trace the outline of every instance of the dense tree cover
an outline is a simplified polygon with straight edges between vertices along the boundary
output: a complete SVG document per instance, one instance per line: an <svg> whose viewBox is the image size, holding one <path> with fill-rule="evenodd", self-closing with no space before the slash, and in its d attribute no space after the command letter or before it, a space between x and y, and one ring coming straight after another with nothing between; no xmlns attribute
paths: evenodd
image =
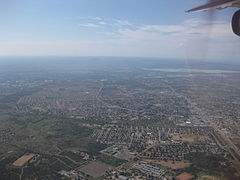
<svg viewBox="0 0 240 180"><path fill-rule="evenodd" d="M188 168L186 168L187 171L192 174L196 176L200 171L205 172L218 176L222 176L228 179L229 179L233 180L237 178L233 175L237 172L236 171L223 156L210 154L209 155L204 153L198 152L194 153L191 153L187 155L186 154L186 159L187 159L192 163L194 164Z"/></svg>

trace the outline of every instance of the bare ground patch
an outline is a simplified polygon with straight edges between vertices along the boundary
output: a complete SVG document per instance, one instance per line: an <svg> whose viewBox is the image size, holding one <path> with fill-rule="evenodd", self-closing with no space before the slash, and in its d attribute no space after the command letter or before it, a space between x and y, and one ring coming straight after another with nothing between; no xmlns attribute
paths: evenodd
<svg viewBox="0 0 240 180"><path fill-rule="evenodd" d="M185 172L181 174L176 177L178 180L190 180L192 177L192 175L188 173Z"/></svg>
<svg viewBox="0 0 240 180"><path fill-rule="evenodd" d="M201 178L201 179L206 180L219 180L219 178L212 176L207 175L203 175Z"/></svg>
<svg viewBox="0 0 240 180"><path fill-rule="evenodd" d="M157 164L173 169L182 169L190 166L191 164L190 162L186 162L182 161L178 162L169 161L165 162L167 161L160 161L150 160L146 160L146 161Z"/></svg>
<svg viewBox="0 0 240 180"><path fill-rule="evenodd" d="M133 154L127 150L126 149L116 154L115 157L120 158L118 159L128 160L132 159L134 156L134 154Z"/></svg>
<svg viewBox="0 0 240 180"><path fill-rule="evenodd" d="M195 137L191 136L186 137L188 136L173 136L172 139L178 141L183 141L193 143L195 141Z"/></svg>
<svg viewBox="0 0 240 180"><path fill-rule="evenodd" d="M35 154L27 154L20 157L20 158L15 161L12 165L18 167L20 167L24 165L25 164L34 157L35 157Z"/></svg>
<svg viewBox="0 0 240 180"><path fill-rule="evenodd" d="M86 174L95 178L99 177L105 174L107 170L108 171L112 169L112 167L103 163L97 162L92 162L88 164L81 168L80 171Z"/></svg>

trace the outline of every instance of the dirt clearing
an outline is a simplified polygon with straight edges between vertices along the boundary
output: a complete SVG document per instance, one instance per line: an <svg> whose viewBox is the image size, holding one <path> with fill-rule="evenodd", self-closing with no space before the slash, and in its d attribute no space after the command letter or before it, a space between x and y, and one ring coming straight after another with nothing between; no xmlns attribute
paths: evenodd
<svg viewBox="0 0 240 180"><path fill-rule="evenodd" d="M219 178L213 176L205 175L200 178L203 180L219 180Z"/></svg>
<svg viewBox="0 0 240 180"><path fill-rule="evenodd" d="M21 167L22 166L25 164L34 157L35 157L35 154L27 154L22 156L13 163L13 166Z"/></svg>
<svg viewBox="0 0 240 180"><path fill-rule="evenodd" d="M195 138L191 136L187 137L188 136L183 137L185 136L173 136L172 139L176 141L183 141L193 143L195 140Z"/></svg>
<svg viewBox="0 0 240 180"><path fill-rule="evenodd" d="M97 162L92 162L88 164L80 169L80 171L86 174L95 178L97 178L105 174L106 172L107 171L108 171L112 169L112 167L103 163Z"/></svg>
<svg viewBox="0 0 240 180"><path fill-rule="evenodd" d="M159 164L159 165L167 167L173 169L182 169L190 166L191 164L190 162L186 162L182 161L178 162L169 161L165 162L167 161L161 161L149 160L145 160L152 163Z"/></svg>
<svg viewBox="0 0 240 180"><path fill-rule="evenodd" d="M192 175L188 173L185 172L181 174L176 177L178 180L190 180L192 177Z"/></svg>

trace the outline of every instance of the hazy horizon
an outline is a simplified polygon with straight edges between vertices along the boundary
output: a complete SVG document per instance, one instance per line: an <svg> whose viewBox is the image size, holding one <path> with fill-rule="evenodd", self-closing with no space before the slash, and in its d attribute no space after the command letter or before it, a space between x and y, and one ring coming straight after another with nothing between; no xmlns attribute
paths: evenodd
<svg viewBox="0 0 240 180"><path fill-rule="evenodd" d="M16 0L10 0L6 2L1 2L2 8L0 15L0 22L1 26L0 33L0 56L119 56L167 58L212 60L213 59L225 60L232 59L239 59L240 51L239 52L240 43L239 38L232 33L230 21L235 8L228 8L221 11L216 11L211 24L208 18L208 13L204 12L192 13L185 13L185 10L195 7L206 1L185 0L180 2L176 0L171 1L145 0L140 2L136 0L130 1L125 0L121 1L117 1L105 0L101 1L93 0L83 0L79 1L75 0L63 1L65 0L40 1L22 0L21 2Z"/></svg>

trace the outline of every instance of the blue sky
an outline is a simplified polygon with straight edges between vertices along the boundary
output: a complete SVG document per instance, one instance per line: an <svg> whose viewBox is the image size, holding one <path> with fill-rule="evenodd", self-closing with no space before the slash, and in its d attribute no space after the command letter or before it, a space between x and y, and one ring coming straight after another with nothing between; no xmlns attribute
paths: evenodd
<svg viewBox="0 0 240 180"><path fill-rule="evenodd" d="M171 58L206 59L227 59L235 60L239 59L240 55L239 49L240 45L240 39L236 36L232 34L230 24L231 17L236 9L230 8L221 11L217 11L214 17L213 24L210 29L207 17L207 13L202 12L189 14L183 11L207 2L203 0L99 0L42 0L38 1L30 0L8 0L6 1L1 1L0 18L0 56L47 56L51 55L58 56L130 56Z"/></svg>

